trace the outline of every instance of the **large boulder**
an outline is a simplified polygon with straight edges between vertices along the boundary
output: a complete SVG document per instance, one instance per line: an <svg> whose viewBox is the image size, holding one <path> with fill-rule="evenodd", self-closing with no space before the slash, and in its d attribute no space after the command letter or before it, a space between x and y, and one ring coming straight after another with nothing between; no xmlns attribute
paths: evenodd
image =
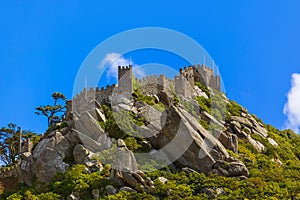
<svg viewBox="0 0 300 200"><path fill-rule="evenodd" d="M48 183L48 182L52 181L52 177L58 172L65 172L70 166L62 160L67 157L72 155L73 146L71 142L59 132L57 130L52 138L48 138L42 139L39 143L34 150L33 155L33 161L34 173L38 180L42 182Z"/></svg>
<svg viewBox="0 0 300 200"><path fill-rule="evenodd" d="M73 154L74 162L77 164L84 164L88 155L89 155L89 151L81 144L77 144L74 148L73 150Z"/></svg>
<svg viewBox="0 0 300 200"><path fill-rule="evenodd" d="M173 106L167 110L162 118L165 118L165 125L162 130L157 136L157 146L155 147L168 156L169 160L174 162L177 167L188 167L197 171L203 172L207 174L214 170L214 164L218 161L222 161L227 162L230 168L234 169L235 173L229 173L229 175L240 176L244 175L247 170L246 166L239 162L230 160L227 151L220 141L200 125L194 117L182 108ZM236 151L237 146L236 137L231 138L232 146L231 148ZM228 141L223 134L224 138L224 143Z"/></svg>
<svg viewBox="0 0 300 200"><path fill-rule="evenodd" d="M228 133L226 133L222 131L219 130L215 131L214 135L216 135L218 139L222 144L225 148L231 150L236 153L238 152L238 137L236 135L226 132Z"/></svg>
<svg viewBox="0 0 300 200"><path fill-rule="evenodd" d="M131 172L135 172L138 170L136 160L132 151L131 151L127 148L125 143L122 139L118 139L117 144L116 159L114 165L113 163L113 168L117 170Z"/></svg>
<svg viewBox="0 0 300 200"><path fill-rule="evenodd" d="M111 147L112 143L110 139L106 134L97 121L93 116L93 111L88 111L90 112L85 112L74 116L75 128L73 131L77 133L79 136L81 141L87 149L88 149L93 152L100 152Z"/></svg>
<svg viewBox="0 0 300 200"><path fill-rule="evenodd" d="M248 138L247 138L251 145L259 152L260 152L264 151L265 147L262 143L254 139L249 135L248 134Z"/></svg>
<svg viewBox="0 0 300 200"><path fill-rule="evenodd" d="M22 154L21 159L18 166L18 173L19 181L24 183L30 186L33 182L35 176L40 182L48 183L52 181L53 176L57 174L57 172L65 172L69 168L68 164L64 162L64 159L70 156L72 156L72 152L75 145L79 143L79 139L75 132L67 131L63 131L67 134L63 135L59 130L55 130L49 133L47 138L42 139L35 148L32 154L28 152Z"/></svg>
<svg viewBox="0 0 300 200"><path fill-rule="evenodd" d="M21 159L19 159L18 168L17 167L18 176L18 180L20 183L24 183L30 186L31 186L34 180L33 167L33 158L31 152L26 152L21 154Z"/></svg>
<svg viewBox="0 0 300 200"><path fill-rule="evenodd" d="M235 121L247 127L250 127L251 129L252 125L252 124L247 118L235 116L232 116L230 117L231 121Z"/></svg>
<svg viewBox="0 0 300 200"><path fill-rule="evenodd" d="M152 192L154 188L154 186L153 182L149 179L145 179L144 173L142 171L138 170L136 160L132 151L128 150L125 143L121 138L117 142L116 160L112 167L110 178L116 185L120 187L127 186L136 190L136 191L143 192L143 191Z"/></svg>

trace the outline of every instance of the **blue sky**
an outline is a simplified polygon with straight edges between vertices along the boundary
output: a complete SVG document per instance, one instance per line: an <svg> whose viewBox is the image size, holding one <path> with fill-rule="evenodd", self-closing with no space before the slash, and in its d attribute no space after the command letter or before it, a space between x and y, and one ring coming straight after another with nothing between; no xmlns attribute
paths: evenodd
<svg viewBox="0 0 300 200"><path fill-rule="evenodd" d="M284 106L287 101L287 95L291 87L291 78L293 73L300 73L300 11L300 1L274 1L269 0L261 1L186 1L179 3L172 1L149 1L148 3L140 1L87 1L73 1L8 1L0 3L0 75L0 89L1 93L0 106L0 128L10 122L18 123L25 129L30 129L40 132L44 131L47 125L46 118L34 115L34 108L39 105L51 103L51 92L58 91L64 93L67 97L71 98L73 83L78 69L88 53L102 41L113 35L126 30L141 27L162 27L171 29L184 33L199 42L207 51L219 66L227 92L228 97L237 101L266 122L279 128L283 128L287 118L283 113ZM146 54L132 58L136 64L142 64L145 60L155 62L159 56L152 55L150 59Z"/></svg>

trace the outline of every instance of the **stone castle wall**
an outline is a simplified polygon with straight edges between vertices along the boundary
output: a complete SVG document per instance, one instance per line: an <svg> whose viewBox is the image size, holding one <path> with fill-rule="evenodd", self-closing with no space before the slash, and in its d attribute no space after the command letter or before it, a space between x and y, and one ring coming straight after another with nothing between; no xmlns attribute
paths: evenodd
<svg viewBox="0 0 300 200"><path fill-rule="evenodd" d="M174 92L177 94L181 94L185 97L190 97L193 93L193 89L195 82L199 82L204 85L215 89L220 91L220 76L214 73L213 69L210 68L204 65L200 65L196 65L182 68L181 67L179 75L174 77L174 79L170 79L163 75L155 75L144 77L140 79L136 79L139 85L142 94L153 95L157 95L161 91L163 91L170 95ZM96 100L100 103L109 102L113 92L123 93L130 94L130 96L133 91L133 80L132 66L118 66L118 85L114 84L99 88L84 89L81 93L77 94L73 99L73 109L75 108L76 111L83 111L82 105L89 104L87 103Z"/></svg>
<svg viewBox="0 0 300 200"><path fill-rule="evenodd" d="M161 91L163 91L171 95L173 91L172 86L173 88L174 82L174 80L169 79L164 75L161 74L160 76L156 75L149 76L141 78L142 79L137 79L138 83L140 87L141 94L156 95Z"/></svg>
<svg viewBox="0 0 300 200"><path fill-rule="evenodd" d="M198 65L200 64L192 66L186 67L183 68L185 69L180 68L180 74L181 74L188 80L191 85L194 85L195 82L199 82L204 85L215 89L219 91L220 91L220 77L219 75L214 73L213 69L210 68L204 65Z"/></svg>

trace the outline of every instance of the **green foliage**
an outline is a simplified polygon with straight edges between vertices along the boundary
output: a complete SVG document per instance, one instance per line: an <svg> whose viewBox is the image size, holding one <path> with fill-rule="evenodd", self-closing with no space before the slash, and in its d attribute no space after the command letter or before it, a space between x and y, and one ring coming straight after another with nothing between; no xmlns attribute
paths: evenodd
<svg viewBox="0 0 300 200"><path fill-rule="evenodd" d="M106 197L105 199L108 200L129 200L127 199L134 200L142 200L140 199L147 200L156 200L156 198L150 194L145 193L141 193L131 192L123 191L121 192L120 192L115 195L111 195Z"/></svg>
<svg viewBox="0 0 300 200"><path fill-rule="evenodd" d="M134 90L134 96L133 94L135 101L140 101L144 102L149 105L150 105L154 108L160 111L161 112L165 110L165 105L161 102L157 102L156 98L152 96L143 95L140 91L139 87L138 89Z"/></svg>
<svg viewBox="0 0 300 200"><path fill-rule="evenodd" d="M221 92L214 90L214 95L211 95L211 115L215 118L220 121L224 121L226 117L226 111L227 105L225 101L224 102L224 97L223 97Z"/></svg>
<svg viewBox="0 0 300 200"><path fill-rule="evenodd" d="M85 165L75 165L69 169L66 173L67 174L63 175L57 176L56 180L52 183L51 187L53 191L64 197L68 196L70 194L74 191L80 194L80 195L83 199L85 198L87 199L92 197L90 197L91 193L91 190L97 188L104 187L107 185L112 184L109 180L107 176L105 174L98 172L88 173L88 172Z"/></svg>
<svg viewBox="0 0 300 200"><path fill-rule="evenodd" d="M113 113L109 107L107 105L103 104L102 107L106 118L105 127L105 131L109 136L117 139L122 138L126 136L126 133L121 129L120 128L116 122L116 120L114 118ZM121 120L121 118L123 116L119 116Z"/></svg>
<svg viewBox="0 0 300 200"><path fill-rule="evenodd" d="M138 89L134 91L134 95L133 95L136 101L142 101L152 106L153 105L157 102L155 102L155 97L151 96L143 95L140 91L140 89Z"/></svg>
<svg viewBox="0 0 300 200"><path fill-rule="evenodd" d="M195 82L195 85L199 87L203 92L205 92L208 97L210 97L210 93L207 87L202 85L201 83L197 82Z"/></svg>
<svg viewBox="0 0 300 200"><path fill-rule="evenodd" d="M131 136L127 137L124 141L128 149L133 150L131 151L136 152L140 147L141 149L141 145L139 143L138 145L137 139Z"/></svg>
<svg viewBox="0 0 300 200"><path fill-rule="evenodd" d="M24 145L24 141L28 138L32 139L34 145L40 140L40 136L37 135L31 131L27 130L21 130L21 127L13 123L9 123L6 127L2 127L0 130L0 138L1 136L0 145L0 160L7 166L9 166L17 163L18 155L20 152L20 140ZM22 148L21 151L22 153Z"/></svg>
<svg viewBox="0 0 300 200"><path fill-rule="evenodd" d="M176 94L177 93L173 92L173 97L172 102L174 106L175 104L175 106L179 104L180 100Z"/></svg>
<svg viewBox="0 0 300 200"><path fill-rule="evenodd" d="M144 119L141 117L137 115L132 112L129 112L129 116L130 115L133 122L135 124L139 126L141 126L145 125L145 119Z"/></svg>
<svg viewBox="0 0 300 200"><path fill-rule="evenodd" d="M60 200L61 198L61 196L55 193L51 192L41 193L37 195L33 194L30 190L27 190L23 195L19 193L15 193L6 198L8 200L40 200Z"/></svg>
<svg viewBox="0 0 300 200"><path fill-rule="evenodd" d="M137 155L137 157L136 157L138 161L138 168L145 172L154 171L158 169L162 168L162 164L166 165L163 162L159 163L156 162L156 160L151 159L143 157L141 156L143 155Z"/></svg>
<svg viewBox="0 0 300 200"><path fill-rule="evenodd" d="M241 113L243 109L241 106L234 101L229 101L231 102L227 104L227 111L230 112L226 114L228 115L239 116L241 116Z"/></svg>
<svg viewBox="0 0 300 200"><path fill-rule="evenodd" d="M64 94L58 92L54 92L52 95L52 97L54 101L53 105L49 105L39 106L35 108L36 110L35 114L39 115L43 115L47 117L48 123L48 127L55 124L60 121L61 121L65 112L66 106L66 98Z"/></svg>
<svg viewBox="0 0 300 200"><path fill-rule="evenodd" d="M135 91L139 89L140 87L140 85L136 78L135 79L134 75L132 75L132 79L133 91Z"/></svg>
<svg viewBox="0 0 300 200"><path fill-rule="evenodd" d="M165 110L165 105L163 103L159 102L155 104L154 103L153 108L154 108L159 111L162 112Z"/></svg>
<svg viewBox="0 0 300 200"><path fill-rule="evenodd" d="M52 192L47 192L49 193L42 193L36 196L36 200L60 200L61 198L61 196ZM34 200L34 197L33 198Z"/></svg>
<svg viewBox="0 0 300 200"><path fill-rule="evenodd" d="M103 130L105 130L105 123L103 122L99 122L98 120L98 123Z"/></svg>
<svg viewBox="0 0 300 200"><path fill-rule="evenodd" d="M194 105L190 102L189 101L183 102L182 100L181 104L187 112L188 112L194 116L198 115L196 114Z"/></svg>
<svg viewBox="0 0 300 200"><path fill-rule="evenodd" d="M113 144L112 148L105 150L101 151L103 152L99 152L95 154L94 154L93 158L97 160L99 160L103 163L111 163L116 159L115 155L116 149L116 144Z"/></svg>
<svg viewBox="0 0 300 200"><path fill-rule="evenodd" d="M74 159L73 155L68 155L70 156L66 156L63 160L63 162L64 162L70 165L71 167L74 163Z"/></svg>
<svg viewBox="0 0 300 200"><path fill-rule="evenodd" d="M211 112L211 104L212 106L211 101L211 100L209 97L208 99L202 96L196 96L195 98L197 101L199 106L208 113L210 114Z"/></svg>
<svg viewBox="0 0 300 200"><path fill-rule="evenodd" d="M207 130L209 129L209 125L208 122L200 118L199 121L199 122L202 126L204 128Z"/></svg>
<svg viewBox="0 0 300 200"><path fill-rule="evenodd" d="M111 137L117 139L121 138L123 139L127 137L128 135L132 135L137 136L139 133L135 130L135 126L141 126L145 125L145 120L132 112L129 112L124 110L117 113L113 113L110 108L106 105L102 105L103 110L106 117L106 122L99 122L101 127L103 127L106 133Z"/></svg>
<svg viewBox="0 0 300 200"><path fill-rule="evenodd" d="M9 200L22 200L23 198L23 196L21 194L15 193L11 195L6 199Z"/></svg>

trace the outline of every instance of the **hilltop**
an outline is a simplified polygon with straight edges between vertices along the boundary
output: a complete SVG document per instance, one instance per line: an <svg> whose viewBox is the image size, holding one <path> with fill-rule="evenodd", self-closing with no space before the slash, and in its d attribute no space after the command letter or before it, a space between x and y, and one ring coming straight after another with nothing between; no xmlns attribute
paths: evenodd
<svg viewBox="0 0 300 200"><path fill-rule="evenodd" d="M133 77L131 66L118 68L118 84L102 88L85 89L71 100L67 102L67 109L63 120L50 126L38 144L23 153L17 165L12 171L20 183L19 188L15 193L6 191L0 196L5 199L203 199L300 199L300 137L291 130L279 130L269 125L264 124L262 120L250 113L236 102L229 99L222 92L219 75L204 65L186 67L173 79L167 79L164 75L147 77L139 80Z"/></svg>

